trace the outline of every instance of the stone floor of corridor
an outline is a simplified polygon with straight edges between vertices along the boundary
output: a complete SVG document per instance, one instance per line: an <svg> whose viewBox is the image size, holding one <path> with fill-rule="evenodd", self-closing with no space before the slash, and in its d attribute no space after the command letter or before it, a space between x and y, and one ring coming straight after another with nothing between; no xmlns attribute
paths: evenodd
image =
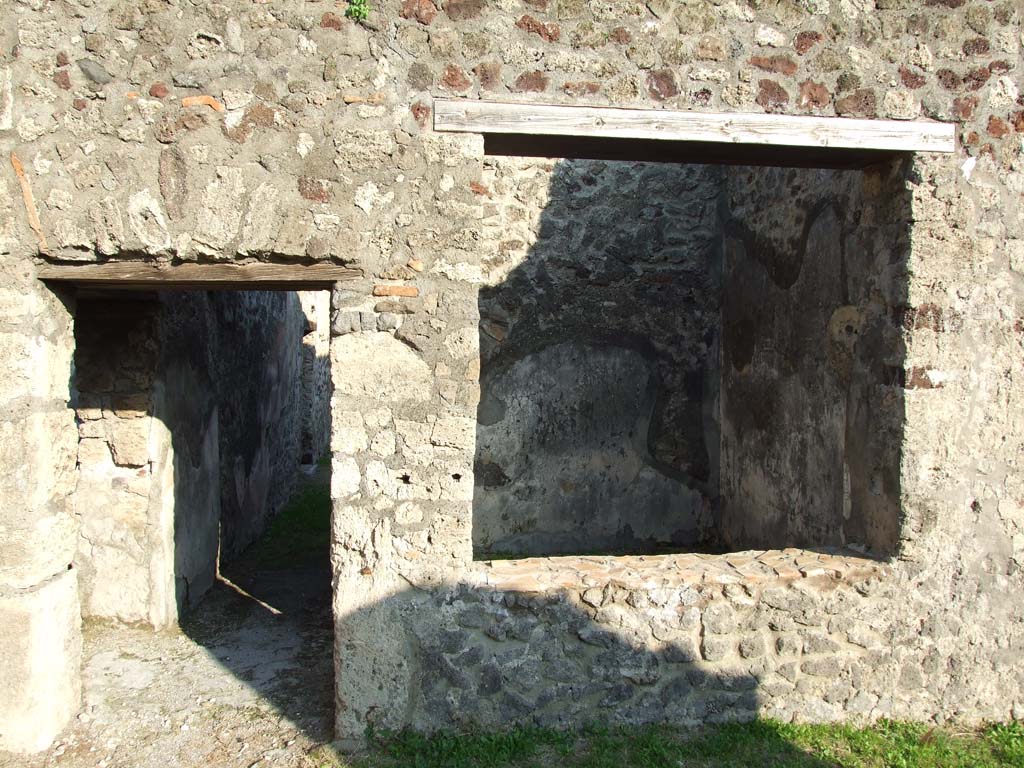
<svg viewBox="0 0 1024 768"><path fill-rule="evenodd" d="M227 573L241 592L220 581L178 630L158 632L92 622L84 628L83 705L79 716L47 752L28 759L0 752L2 768L93 767L171 768L200 766L204 768L270 766L286 768L311 766L308 753L331 739L333 714L332 632L330 579L326 559L282 571L247 570L244 559ZM254 598L282 612L278 616Z"/></svg>

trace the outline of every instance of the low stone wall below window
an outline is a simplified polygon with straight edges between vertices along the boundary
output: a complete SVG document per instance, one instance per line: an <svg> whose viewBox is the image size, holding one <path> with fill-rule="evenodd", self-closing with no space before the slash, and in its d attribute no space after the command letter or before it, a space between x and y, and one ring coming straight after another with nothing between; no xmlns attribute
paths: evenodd
<svg viewBox="0 0 1024 768"><path fill-rule="evenodd" d="M892 608L899 581L896 566L851 551L790 549L711 555L697 554L625 557L561 557L475 563L458 583L402 590L346 617L342 653L358 654L362 635L387 622L392 634L365 673L379 676L382 686L340 687L357 695L343 698L344 716L386 727L402 724L422 728L508 727L512 723L571 728L595 721L624 724L667 723L682 725L766 717L811 722L921 716L925 707L940 711L922 682L927 661L904 662ZM365 694L372 689L394 697L386 707ZM342 674L361 665L358 658L341 659Z"/></svg>

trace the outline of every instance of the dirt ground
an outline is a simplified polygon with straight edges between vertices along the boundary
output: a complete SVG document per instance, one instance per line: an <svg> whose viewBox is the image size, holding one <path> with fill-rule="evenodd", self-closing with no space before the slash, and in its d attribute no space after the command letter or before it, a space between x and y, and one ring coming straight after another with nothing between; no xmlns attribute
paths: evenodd
<svg viewBox="0 0 1024 768"><path fill-rule="evenodd" d="M270 766L288 768L313 765L306 757L309 751L329 741L333 730L333 690L331 588L326 552L287 569L267 570L246 559L224 567L226 581L220 581L177 629L163 632L92 622L84 626L83 705L79 716L47 752L29 759L0 753L2 768L95 767L171 768L179 766L211 768Z"/></svg>

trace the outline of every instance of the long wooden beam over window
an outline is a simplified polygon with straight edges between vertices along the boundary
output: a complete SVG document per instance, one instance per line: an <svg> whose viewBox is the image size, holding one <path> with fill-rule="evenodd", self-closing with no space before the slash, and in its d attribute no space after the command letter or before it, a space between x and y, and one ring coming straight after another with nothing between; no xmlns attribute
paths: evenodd
<svg viewBox="0 0 1024 768"><path fill-rule="evenodd" d="M891 152L925 152L950 153L956 150L955 125L941 122L883 120L765 114L716 113L440 99L434 104L434 129L440 131L483 133L490 153L551 155L552 150L568 150L566 156L587 156L588 150L613 159L629 159L630 153L622 147L632 144L641 155L664 155L634 159L659 159L702 162L763 162L788 165L779 158L812 165L825 164L832 155L854 165L879 159ZM532 136L536 151L523 147Z"/></svg>
<svg viewBox="0 0 1024 768"><path fill-rule="evenodd" d="M101 264L41 264L38 269L38 277L43 281L70 283L80 287L140 290L311 290L330 289L334 283L359 278L361 271L329 263L305 264L272 264L266 263L236 264L224 263L206 264L192 263L169 265L135 261L113 261Z"/></svg>

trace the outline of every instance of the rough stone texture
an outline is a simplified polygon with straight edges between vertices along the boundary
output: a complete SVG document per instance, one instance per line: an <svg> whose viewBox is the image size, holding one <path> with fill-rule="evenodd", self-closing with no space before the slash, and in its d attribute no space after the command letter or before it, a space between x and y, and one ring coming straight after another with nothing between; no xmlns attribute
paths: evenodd
<svg viewBox="0 0 1024 768"><path fill-rule="evenodd" d="M102 616L129 622L148 622L160 627L173 618L173 566L165 560L168 548L162 539L173 534L173 505L170 521L163 520L164 508L160 498L165 489L156 484L154 461L160 439L153 423L153 400L160 339L160 305L157 300L107 300L77 302L75 336L75 382L79 439L79 477L73 499L81 525L77 558L83 616ZM173 493L173 474L165 491Z"/></svg>
<svg viewBox="0 0 1024 768"><path fill-rule="evenodd" d="M711 507L717 501L718 289L720 250L717 209L722 188L718 169L652 164L489 160L484 176L491 212L484 225L502 238L480 294L481 403L478 409L473 524L477 556L492 552L543 554L645 549L698 544L711 523Z"/></svg>
<svg viewBox="0 0 1024 768"><path fill-rule="evenodd" d="M337 735L358 740L368 720L431 726L494 710L493 689L513 717L523 694L511 688L555 675L575 641L562 597L547 592L535 607L514 608L527 649L512 679L499 669L460 677L481 644L471 635L444 636L447 619L480 622L480 589L472 564L473 447L464 441L479 404L479 290L505 239L489 220L481 136L436 135L426 127L432 97L446 94L440 75L451 67L466 74L465 94L475 99L485 87L467 74L490 62L486 94L501 99L732 111L955 120L961 145L951 157L920 156L889 172L910 206L898 212L904 291L898 299L900 359L883 386L853 356L846 417L869 426L895 413L902 426L897 459L885 462L897 485L872 476L848 497L884 507L898 493L897 555L869 589L784 586L771 616L755 607L737 619L777 633L806 620L844 652L769 667L779 675L753 673L750 660L773 658L744 634L704 635L706 663L734 662L742 646L745 672L713 675L748 689L735 712L753 712L753 696L781 717L812 719L891 716L944 720L1006 719L1023 707L1021 590L1024 547L1021 303L1024 227L1020 120L1021 14L1010 0L983 3L724 3L560 2L543 10L514 1L447 0L429 26L401 15L401 0L375 2L374 30L339 17L334 3L220 3L47 5L16 1L0 32L4 51L18 51L0 64L0 157L15 150L26 167L52 258L86 261L100 258L330 260L360 267L365 279L338 288L332 303L333 426L350 453L334 447ZM4 416L2 574L31 590L71 562L76 534L66 501L73 480L74 426L66 405L70 349L67 309L33 283L31 263L40 253L10 170L0 180L0 253L4 258ZM670 692L645 698L653 685L668 686L656 647L641 633L627 664L616 652L599 662L601 686L621 677L622 717L635 722L663 719L670 701L696 702L705 678L676 667ZM806 324L818 351L831 332L829 305L889 307L889 287L856 270L836 281L860 294L823 299ZM642 610L618 600L592 621L629 639ZM408 312L379 311L371 294L376 284L409 284L417 295L395 298ZM559 29L558 41L515 26L524 13ZM848 646L863 623L882 640L866 639L870 664ZM65 51L70 90L53 83L57 51ZM39 727L57 730L67 707L48 708ZM720 718L716 708L675 712L679 720ZM72 62L88 59L112 79L104 84ZM582 697L577 719L594 714L605 699ZM787 62L771 73L748 64L755 56ZM142 96L157 82L168 84L175 99ZM299 178L316 180L317 200L301 196ZM160 154L172 145L184 161L165 160L161 181ZM765 447L764 465L793 466ZM852 527L871 540L871 513ZM812 98L799 97L806 80L822 85ZM795 654L796 640L776 638L776 647ZM438 641L421 625L438 615ZM388 374L378 392L364 376ZM98 51L96 33L119 41ZM431 705L414 690L426 678ZM178 96L212 96L185 107ZM802 649L831 647L815 636ZM859 437L846 450L871 451ZM984 26L972 8L992 10ZM446 687L448 708L433 707ZM781 370L792 386L802 373ZM477 596L458 598L460 582ZM878 408L863 416L862 397ZM842 344L826 345L839 362ZM660 73L653 94L647 73Z"/></svg>

